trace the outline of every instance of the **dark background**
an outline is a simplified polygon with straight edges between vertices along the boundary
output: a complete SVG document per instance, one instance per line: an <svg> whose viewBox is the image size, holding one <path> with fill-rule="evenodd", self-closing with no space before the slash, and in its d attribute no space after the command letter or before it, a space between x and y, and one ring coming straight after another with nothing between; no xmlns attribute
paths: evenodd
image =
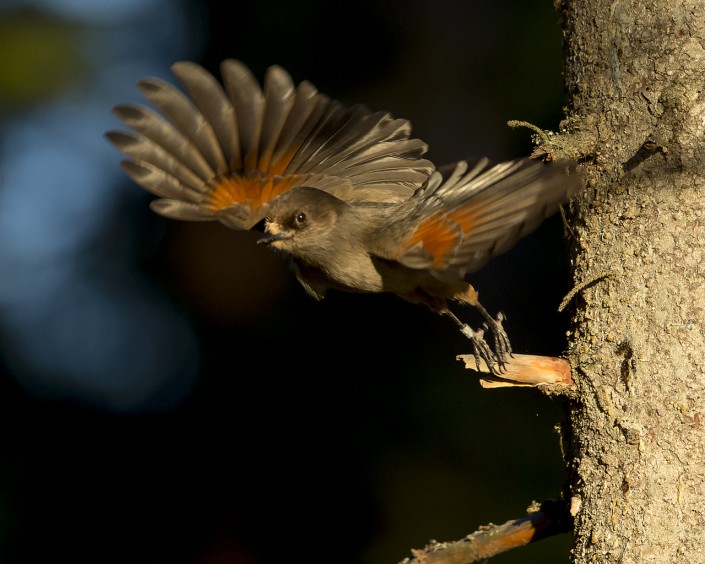
<svg viewBox="0 0 705 564"><path fill-rule="evenodd" d="M256 234L232 232L219 225L169 222L148 211L150 196L126 179L118 165L121 156L102 139L103 131L120 126L109 110L115 103L140 100L133 83L147 73L171 79L168 68L175 59L195 60L217 74L219 61L232 56L248 64L259 79L270 64L284 65L296 82L307 79L330 96L412 120L414 134L430 144L429 158L439 165L465 157L509 158L530 153L530 131L509 129L508 119L521 119L555 131L562 114L560 22L551 2L361 1L355 3L247 1L239 2L75 2L11 2L0 10L0 423L0 562L263 563L290 561L385 564L398 562L431 540L454 541L482 525L522 517L529 503L559 495L565 478L556 430L562 416L561 404L533 390L482 390L475 372L465 370L456 355L470 352L468 343L450 321L392 296L332 294L320 304L306 296L280 258L255 245ZM568 319L555 311L569 284L568 265L560 217L555 217L471 279L488 311L507 313L506 327L517 352L560 356ZM496 563L567 562L570 538L564 534L495 558ZM456 312L477 325L475 311Z"/></svg>

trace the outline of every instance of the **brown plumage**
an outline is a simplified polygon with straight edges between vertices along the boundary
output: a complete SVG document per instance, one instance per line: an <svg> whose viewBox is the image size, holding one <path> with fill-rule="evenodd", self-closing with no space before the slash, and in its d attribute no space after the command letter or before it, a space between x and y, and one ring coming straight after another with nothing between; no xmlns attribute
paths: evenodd
<svg viewBox="0 0 705 564"><path fill-rule="evenodd" d="M295 87L289 75L278 65L268 68L262 90L249 70L240 62L226 59L221 67L224 88L203 68L187 61L172 66L190 96L157 78L142 79L137 85L162 115L140 105L118 105L114 112L133 132L107 132L107 137L130 158L122 163L129 177L158 196L151 208L166 217L185 220L217 220L234 229L251 229L263 220L267 235L260 240L290 257L299 281L308 293L320 300L329 288L359 292L391 292L451 317L473 342L476 357L481 357L497 372L511 349L499 316L494 320L478 302L476 291L463 278L534 230L582 185L574 163L542 163L524 158L491 166L485 158L471 167L464 161L454 164L444 177L424 156L427 144L412 138L410 122L358 105L346 107L320 93L307 81ZM484 342L483 330L473 331L448 309L448 299L469 304L479 309L494 337L494 351Z"/></svg>

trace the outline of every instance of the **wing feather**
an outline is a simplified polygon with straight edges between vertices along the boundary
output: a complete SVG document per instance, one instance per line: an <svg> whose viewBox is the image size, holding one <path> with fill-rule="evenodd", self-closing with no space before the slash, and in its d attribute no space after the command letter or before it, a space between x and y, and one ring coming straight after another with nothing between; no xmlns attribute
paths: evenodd
<svg viewBox="0 0 705 564"><path fill-rule="evenodd" d="M239 61L228 59L221 64L221 72L227 93L234 108L241 147L243 151L241 167L245 170L257 170L257 154L261 132L263 109L265 101L264 95L253 74L246 66Z"/></svg>
<svg viewBox="0 0 705 564"><path fill-rule="evenodd" d="M488 161L484 159L471 169L465 161L460 161L444 181L437 171L416 195L404 203L400 213L401 221L386 227L396 233L403 243L395 246L378 249L380 256L393 259L411 268L431 268L437 270L453 270L462 275L479 269L492 258L508 250L521 238L535 230L545 218L552 214L582 186L582 178L573 162L557 162L546 164L529 159L508 161L488 168Z"/></svg>
<svg viewBox="0 0 705 564"><path fill-rule="evenodd" d="M225 174L233 164L241 162L240 147L234 111L232 104L218 81L202 67L192 62L183 61L173 64L172 70L186 88L205 119L211 127L223 158L220 162L223 168L217 170L217 174Z"/></svg>
<svg viewBox="0 0 705 564"><path fill-rule="evenodd" d="M144 96L152 102L174 125L180 133L189 139L214 170L223 170L226 165L215 133L212 127L194 104L180 91L167 82L157 78L146 78L138 81L138 87Z"/></svg>
<svg viewBox="0 0 705 564"><path fill-rule="evenodd" d="M400 202L410 198L434 170L433 164L422 158L427 149L426 143L410 138L411 126L407 120L393 118L385 112L372 112L363 105L346 106L318 92L311 83L304 81L295 86L289 74L276 64L267 70L262 89L249 68L239 61L228 58L220 65L222 84L205 69L193 62L176 62L171 69L184 87L184 92L158 78L147 77L138 82L138 87L159 113L140 105L122 104L113 109L116 115L132 132L107 132L106 137L130 158L122 166L131 178L166 201L152 206L160 214L187 220L216 219L235 229L250 229L264 216L268 203L285 192L302 185L316 187L349 201Z"/></svg>
<svg viewBox="0 0 705 564"><path fill-rule="evenodd" d="M132 134L121 132L110 132L108 136L109 140L137 164L146 165L151 165L165 172L176 180L198 192L203 183L202 178L172 154L159 145L152 143L149 139L138 134Z"/></svg>
<svg viewBox="0 0 705 564"><path fill-rule="evenodd" d="M179 161L205 181L214 175L214 170L188 138L182 134L169 122L156 113L146 107L133 104L117 105L113 110L116 116L132 129L147 139L152 144L160 147Z"/></svg>

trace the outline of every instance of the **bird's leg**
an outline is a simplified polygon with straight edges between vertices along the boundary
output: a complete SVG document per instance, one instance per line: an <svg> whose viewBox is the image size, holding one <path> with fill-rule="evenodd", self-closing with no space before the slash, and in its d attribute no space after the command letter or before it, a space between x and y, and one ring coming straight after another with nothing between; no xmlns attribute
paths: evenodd
<svg viewBox="0 0 705 564"><path fill-rule="evenodd" d="M473 346L473 353L478 371L480 371L480 359L484 361L490 371L494 375L500 375L495 364L499 367L499 371L503 371L504 361L498 354L493 353L484 338L484 330L480 329L476 331L472 329L469 325L464 323L447 308L439 309L439 313L449 316L459 327L461 332L470 340Z"/></svg>
<svg viewBox="0 0 705 564"><path fill-rule="evenodd" d="M506 361L507 355L512 355L512 348L507 334L502 325L505 318L504 314L500 311L494 319L478 301L474 305L485 319L486 323L485 327L489 329L493 334L494 350L500 370L503 371Z"/></svg>
<svg viewBox="0 0 705 564"><path fill-rule="evenodd" d="M504 318L503 314L499 313L496 318L492 317L483 306L479 303L477 291L468 283L464 283L460 290L453 297L461 302L475 307L484 318L485 323L480 331L473 333L480 333L482 336L486 330L491 330L493 337L494 351L493 355L497 365L496 368L488 362L487 363L492 374L497 375L505 370L507 355L511 356L512 350L509 339L502 325ZM474 341L461 326L461 331ZM456 323L460 323L456 317Z"/></svg>
<svg viewBox="0 0 705 564"><path fill-rule="evenodd" d="M431 295L418 287L413 293L398 294L403 298L415 303L424 303L434 312L448 316L456 323L460 330L471 342L473 346L473 355L475 359L478 371L481 371L480 360L484 361L492 375L498 376L505 371L506 356L512 352L508 337L501 324L504 317L500 312L495 320L479 303L477 299L477 293L469 284L465 283L461 291L452 297L471 306L477 307L486 322L480 330L474 330L467 324L462 322L448 307L446 299ZM494 353L484 338L484 334L487 329L492 330L495 348Z"/></svg>

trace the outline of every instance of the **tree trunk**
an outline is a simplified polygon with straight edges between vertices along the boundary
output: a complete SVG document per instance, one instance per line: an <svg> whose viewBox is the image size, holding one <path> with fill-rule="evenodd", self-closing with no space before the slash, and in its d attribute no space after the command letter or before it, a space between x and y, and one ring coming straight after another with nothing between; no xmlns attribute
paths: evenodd
<svg viewBox="0 0 705 564"><path fill-rule="evenodd" d="M588 186L573 207L571 218L575 283L587 285L573 298L574 322L570 337L570 355L577 383L564 442L571 470L571 511L575 518L573 562L668 563L705 562L705 266L705 3L697 0L673 1L566 0L562 5L566 46L566 82L569 96L564 141L587 158Z"/></svg>

